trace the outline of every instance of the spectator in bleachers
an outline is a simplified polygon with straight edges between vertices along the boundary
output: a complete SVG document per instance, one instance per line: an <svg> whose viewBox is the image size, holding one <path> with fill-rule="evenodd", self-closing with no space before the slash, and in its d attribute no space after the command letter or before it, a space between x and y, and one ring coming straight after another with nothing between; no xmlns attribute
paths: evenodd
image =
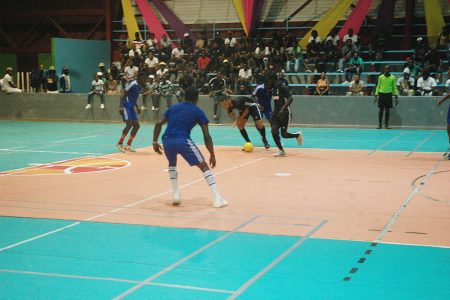
<svg viewBox="0 0 450 300"><path fill-rule="evenodd" d="M447 64L450 68L450 28L448 25L443 27L441 32L438 37L437 41L436 50L441 49L445 51L445 56L444 56L447 61Z"/></svg>
<svg viewBox="0 0 450 300"><path fill-rule="evenodd" d="M183 49L184 53L189 54L193 53L193 51L194 47L193 42L189 34L190 33L185 33L183 38L180 43L180 47Z"/></svg>
<svg viewBox="0 0 450 300"><path fill-rule="evenodd" d="M195 80L193 76L189 74L192 72L186 71L182 72L181 73L180 78L178 83L179 87L179 89L175 94L178 100L178 102L184 101L185 90L189 87L194 86L195 84Z"/></svg>
<svg viewBox="0 0 450 300"><path fill-rule="evenodd" d="M350 39L352 40L352 44L357 44L358 42L358 35L354 34L354 32L352 28L349 28L346 35L344 35L343 39L343 43L346 43L347 40Z"/></svg>
<svg viewBox="0 0 450 300"><path fill-rule="evenodd" d="M449 66L447 74L448 74L447 78L448 78L445 84L445 93L450 94L450 66Z"/></svg>
<svg viewBox="0 0 450 300"><path fill-rule="evenodd" d="M102 62L100 62L98 66L99 68L99 72L103 73L102 74L101 77L102 75L102 79L105 83L106 81L109 76L108 71L104 63Z"/></svg>
<svg viewBox="0 0 450 300"><path fill-rule="evenodd" d="M205 50L202 50L201 56L197 59L197 67L199 71L200 72L206 75L206 74L209 70L210 65L211 61L211 58L208 57Z"/></svg>
<svg viewBox="0 0 450 300"><path fill-rule="evenodd" d="M31 87L38 92L43 92L43 87L42 89L44 77L45 75L45 71L43 65L41 64L39 69L34 69L32 70L30 75Z"/></svg>
<svg viewBox="0 0 450 300"><path fill-rule="evenodd" d="M349 62L352 56L352 55L356 50L356 49L352 43L352 41L351 39L347 39L344 45L341 50L341 55L338 64L338 72L343 72L344 68Z"/></svg>
<svg viewBox="0 0 450 300"><path fill-rule="evenodd" d="M236 45L237 41L235 37L234 37L232 32L230 31L228 31L227 34L227 36L224 41L224 45L228 45L232 48L234 48Z"/></svg>
<svg viewBox="0 0 450 300"><path fill-rule="evenodd" d="M416 45L414 51L413 58L415 62L422 66L424 66L424 62L425 54L428 52L429 48L427 44L424 41L422 37L418 37L416 41Z"/></svg>
<svg viewBox="0 0 450 300"><path fill-rule="evenodd" d="M307 46L307 50L308 58L317 55L320 50L321 39L316 30L313 30L311 33L311 37L309 38Z"/></svg>
<svg viewBox="0 0 450 300"><path fill-rule="evenodd" d="M222 49L224 45L224 41L221 36L219 31L216 31L215 34L214 38L212 40L212 44L215 43L217 43L218 48Z"/></svg>
<svg viewBox="0 0 450 300"><path fill-rule="evenodd" d="M403 72L403 77L399 77L397 80L397 87L399 94L399 95L408 96L413 96L415 92L414 89L414 79L409 76L411 75L407 72Z"/></svg>
<svg viewBox="0 0 450 300"><path fill-rule="evenodd" d="M143 46L144 42L141 38L139 32L135 32L135 37L133 41L132 40L132 44L134 47L132 48L136 49L140 49Z"/></svg>
<svg viewBox="0 0 450 300"><path fill-rule="evenodd" d="M158 42L156 38L154 33L151 32L150 31L148 40L146 42L148 51L152 52L156 51L159 47L158 46Z"/></svg>
<svg viewBox="0 0 450 300"><path fill-rule="evenodd" d="M166 100L167 106L168 109L172 104L173 92L172 84L168 79L166 74L162 74L160 78L161 78L159 84L159 89L161 97Z"/></svg>
<svg viewBox="0 0 450 300"><path fill-rule="evenodd" d="M223 75L227 83L227 88L232 88L234 87L234 83L233 68L228 59L224 59L222 62L222 65L220 69L219 70Z"/></svg>
<svg viewBox="0 0 450 300"><path fill-rule="evenodd" d="M129 59L124 69L124 76L126 81L130 81L135 79L139 70L139 69L137 66L133 65L133 61L130 59Z"/></svg>
<svg viewBox="0 0 450 300"><path fill-rule="evenodd" d="M94 79L91 84L91 91L88 95L87 105L86 105L85 109L91 109L92 107L92 98L96 95L100 96L101 103L100 108L103 109L105 108L105 101L104 97L105 89L105 84L101 79L100 71L94 75Z"/></svg>
<svg viewBox="0 0 450 300"><path fill-rule="evenodd" d="M71 93L71 83L70 72L68 67L64 67L62 70L62 74L60 78L60 85L59 83L60 89L60 93Z"/></svg>
<svg viewBox="0 0 450 300"><path fill-rule="evenodd" d="M150 52L145 60L145 64L149 67L150 71L150 74L155 74L156 70L157 69L159 64L159 60L158 58L154 56L153 52Z"/></svg>
<svg viewBox="0 0 450 300"><path fill-rule="evenodd" d="M338 34L336 29L335 29L330 32L325 40L325 43L330 42L335 47L339 47L340 42L340 38Z"/></svg>
<svg viewBox="0 0 450 300"><path fill-rule="evenodd" d="M106 94L109 95L119 95L118 82L113 76L112 74L109 74L108 81L107 79L106 86Z"/></svg>
<svg viewBox="0 0 450 300"><path fill-rule="evenodd" d="M248 66L246 63L243 63L239 71L237 83L240 85L244 85L248 90L248 88L252 79L252 71Z"/></svg>
<svg viewBox="0 0 450 300"><path fill-rule="evenodd" d="M169 81L171 81L173 83L178 81L178 75L180 71L181 73L180 65L179 65L177 60L172 59L168 62L168 66L169 72L168 71Z"/></svg>
<svg viewBox="0 0 450 300"><path fill-rule="evenodd" d="M432 77L429 75L429 71L425 70L422 74L422 76L417 80L417 84L416 95L419 96L434 96L438 95L437 86L436 80Z"/></svg>
<svg viewBox="0 0 450 300"><path fill-rule="evenodd" d="M415 80L419 79L418 78L418 76L421 71L421 69L411 58L407 57L406 62L406 66L403 71L403 73L409 73L411 77Z"/></svg>
<svg viewBox="0 0 450 300"><path fill-rule="evenodd" d="M364 95L364 91L365 85L364 81L360 80L360 75L356 74L355 76L354 74L354 78L350 83L349 88L349 92L347 92L347 96L362 96Z"/></svg>
<svg viewBox="0 0 450 300"><path fill-rule="evenodd" d="M320 96L325 95L329 95L329 91L330 87L329 82L324 72L322 72L319 79L317 81L316 85L316 89L315 94Z"/></svg>
<svg viewBox="0 0 450 300"><path fill-rule="evenodd" d="M17 88L14 83L12 75L13 74L13 70L12 67L7 67L5 71L5 74L3 78L2 89L4 92L9 93L22 93L22 90Z"/></svg>
<svg viewBox="0 0 450 300"><path fill-rule="evenodd" d="M58 93L58 77L54 66L50 66L47 74L46 87L47 93Z"/></svg>
<svg viewBox="0 0 450 300"><path fill-rule="evenodd" d="M362 71L362 67L363 61L361 57L359 56L359 52L354 52L352 57L349 61L349 64L347 69L346 67L345 74L346 80L349 82L353 76L353 74L355 74L360 75Z"/></svg>
<svg viewBox="0 0 450 300"><path fill-rule="evenodd" d="M120 79L120 71L116 64L111 64L111 66L108 73L113 76L113 79L118 80Z"/></svg>
<svg viewBox="0 0 450 300"><path fill-rule="evenodd" d="M164 34L161 36L160 45L161 50L165 48L171 48L172 44L172 42L170 38L168 38L166 34Z"/></svg>
<svg viewBox="0 0 450 300"><path fill-rule="evenodd" d="M184 55L185 54L183 49L178 47L179 46L175 43L171 52L171 55L172 59L176 58L181 59Z"/></svg>
<svg viewBox="0 0 450 300"><path fill-rule="evenodd" d="M157 77L159 77L162 81L163 76L164 76L168 75L169 71L168 67L167 69L167 64L164 62L160 62L159 64L159 68L156 73Z"/></svg>

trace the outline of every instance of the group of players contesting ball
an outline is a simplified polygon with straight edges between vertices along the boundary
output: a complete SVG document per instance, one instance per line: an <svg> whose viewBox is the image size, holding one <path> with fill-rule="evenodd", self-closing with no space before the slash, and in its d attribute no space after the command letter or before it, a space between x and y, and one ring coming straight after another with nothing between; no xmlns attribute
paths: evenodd
<svg viewBox="0 0 450 300"><path fill-rule="evenodd" d="M198 124L203 132L205 145L210 155L209 164L214 169L216 161L212 139L208 127L209 122L204 112L196 105L199 99L199 92L194 86L184 89L184 101L171 106L166 110L161 120L154 126L153 143L153 150L160 155L164 152L169 164L168 169L172 192L172 205L178 205L182 202L177 180L178 175L177 168L177 155L181 155L191 166L197 166L203 173L204 177L214 196L213 207L218 208L228 206L228 201L222 198L218 191L216 181L209 167L202 154L190 137L192 129ZM300 146L303 141L302 132L292 133L287 132L292 115L290 107L293 100L292 96L287 86L279 82L277 75L273 73L265 76L264 84L257 86L251 97L247 96L239 96L232 100L229 90L224 90L219 99L225 109L233 120L232 127L237 126L246 143L251 143L245 127L249 117L253 118L256 127L262 138L263 143L266 150L270 148L266 136L265 129L262 119L264 117L269 120L273 139L278 148L277 157L281 157L286 155L282 146L280 136L286 139L295 138ZM131 145L140 127L138 119L138 109L137 102L142 86L146 85L146 73L139 73L136 80L128 82L121 96L119 111L126 125L116 146L122 152L135 152ZM158 142L162 127L167 122L167 126L162 138L163 147ZM449 106L447 131L450 145L450 108ZM450 98L450 94L437 101L439 105ZM124 141L131 129L131 131L127 144L123 145ZM238 110L238 115L235 114L234 110Z"/></svg>

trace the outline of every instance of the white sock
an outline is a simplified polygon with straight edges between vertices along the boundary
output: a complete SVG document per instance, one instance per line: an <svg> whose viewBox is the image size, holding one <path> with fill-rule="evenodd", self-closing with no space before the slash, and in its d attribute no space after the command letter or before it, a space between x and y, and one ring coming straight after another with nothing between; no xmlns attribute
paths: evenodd
<svg viewBox="0 0 450 300"><path fill-rule="evenodd" d="M208 170L203 173L204 175L204 177L207 183L211 189L214 195L215 200L216 199L221 198L221 197L218 191L216 182L214 176L210 170Z"/></svg>
<svg viewBox="0 0 450 300"><path fill-rule="evenodd" d="M172 166L169 166L168 171L169 171L169 175L172 189L173 194L174 193L179 193L177 181L177 175L178 175L176 167Z"/></svg>

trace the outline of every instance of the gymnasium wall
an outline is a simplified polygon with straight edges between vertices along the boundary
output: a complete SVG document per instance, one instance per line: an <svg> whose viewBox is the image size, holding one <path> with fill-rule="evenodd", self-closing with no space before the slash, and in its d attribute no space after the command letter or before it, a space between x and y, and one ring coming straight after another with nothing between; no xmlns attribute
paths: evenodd
<svg viewBox="0 0 450 300"><path fill-rule="evenodd" d="M108 41L74 39L52 38L52 53L57 74L60 75L63 67L66 66L70 69L72 88L72 92L86 92L90 91L94 73L99 71L98 66L99 62L104 62L109 69L110 53L110 46Z"/></svg>
<svg viewBox="0 0 450 300"><path fill-rule="evenodd" d="M0 119L5 119L47 121L100 122L122 122L118 113L119 103L119 96L106 96L106 108L103 112L99 107L100 103L99 98L94 98L94 110L84 110L88 94L9 94L0 93ZM292 124L300 124L310 126L331 126L373 127L377 125L378 108L371 97L363 97L327 96L322 97L312 96L294 96L294 103L292 104L293 116ZM448 104L437 106L438 97L399 97L400 104L391 111L391 125L396 126L435 129L443 129L446 125ZM212 100L206 96L201 96L199 105L207 114L212 121ZM141 116L142 122L153 122L159 119L160 115L147 109ZM222 123L230 124L231 120L222 109L220 115ZM163 111L166 105L162 102ZM139 99L139 105L143 101Z"/></svg>

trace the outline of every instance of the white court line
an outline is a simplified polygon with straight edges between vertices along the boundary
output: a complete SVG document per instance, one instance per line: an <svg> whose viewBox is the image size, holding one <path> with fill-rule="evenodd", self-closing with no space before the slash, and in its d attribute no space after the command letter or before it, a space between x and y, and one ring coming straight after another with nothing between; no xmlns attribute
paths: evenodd
<svg viewBox="0 0 450 300"><path fill-rule="evenodd" d="M425 139L420 143L411 151L406 155L408 157L418 149L424 144L430 140L437 132L434 132L432 133Z"/></svg>
<svg viewBox="0 0 450 300"><path fill-rule="evenodd" d="M89 136L77 138L62 140L56 141L51 143L61 143L69 141L79 140L84 139L96 137L98 137L98 135L92 135L94 136Z"/></svg>
<svg viewBox="0 0 450 300"><path fill-rule="evenodd" d="M436 170L444 160L444 157L443 157L435 163L427 174L418 185L403 202L397 210L383 227L381 231L374 241L374 243L379 243L386 234L392 227L400 215L418 193L428 180L432 176Z"/></svg>
<svg viewBox="0 0 450 300"><path fill-rule="evenodd" d="M129 208L139 204L153 199L162 196L171 192L171 190L169 190L135 202L103 213L94 216L71 224L66 226L61 227L57 229L34 237L5 247L4 248L0 248L0 252L26 243L49 235L80 224L83 222L91 221L107 215L111 213L111 214L127 208ZM229 168L215 174L217 176L234 170L260 161L272 156L264 156L266 157L259 158L240 165ZM192 181L180 187L180 189L190 186L204 180L203 178L196 180Z"/></svg>
<svg viewBox="0 0 450 300"><path fill-rule="evenodd" d="M258 280L273 268L290 254L316 232L328 222L327 220L322 220L322 222L311 230L304 236L302 237L295 243L285 251L259 272L245 283L236 291L226 300L230 300L234 299L240 295Z"/></svg>
<svg viewBox="0 0 450 300"><path fill-rule="evenodd" d="M222 241L238 231L238 230L247 225L251 223L255 220L261 216L259 215L255 215L245 222L241 224L232 230L213 241L200 248L189 255L176 262L157 273L148 278L131 288L125 291L113 299L116 300L122 299L126 297L150 282L163 275L190 259L194 257L218 243Z"/></svg>
<svg viewBox="0 0 450 300"><path fill-rule="evenodd" d="M40 272L26 271L6 269L0 269L0 273L11 273L16 274L31 275L49 277L67 278L87 280L102 281L122 282L127 283L131 283L136 284L140 282L136 280L130 280L117 278L88 276L78 275L65 274L55 273L46 273ZM209 292L221 293L232 294L234 291L206 288L191 286L161 283L154 283L152 282L147 285L160 286L174 288L183 289L204 291Z"/></svg>
<svg viewBox="0 0 450 300"><path fill-rule="evenodd" d="M37 150L16 150L4 149L0 149L0 151L16 152L35 153L44 153L63 154L72 154L91 155L102 155L102 153L98 153L82 152L74 152L56 151Z"/></svg>
<svg viewBox="0 0 450 300"><path fill-rule="evenodd" d="M377 151L378 150L382 149L384 147L394 141L398 139L405 134L407 133L405 132L403 132L393 138L387 141L380 146L373 150L368 153L368 155L370 155Z"/></svg>

